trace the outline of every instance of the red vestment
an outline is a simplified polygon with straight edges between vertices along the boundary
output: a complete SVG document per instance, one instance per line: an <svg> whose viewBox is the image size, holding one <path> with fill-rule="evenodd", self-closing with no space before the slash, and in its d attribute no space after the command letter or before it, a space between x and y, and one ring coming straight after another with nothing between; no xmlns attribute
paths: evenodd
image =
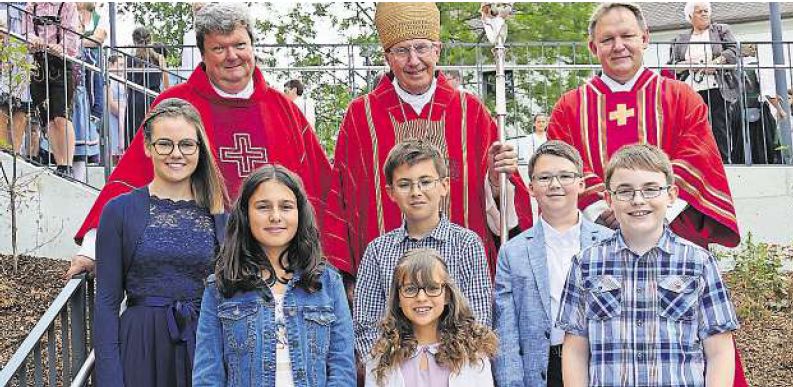
<svg viewBox="0 0 793 387"><path fill-rule="evenodd" d="M254 170L267 162L281 164L301 177L309 199L319 215L324 211L324 200L330 176L330 165L314 132L296 105L292 103L279 91L268 86L258 68L253 74L254 92L249 99L224 98L218 95L209 81L202 64L197 67L187 82L168 89L154 101L153 106L168 98L181 98L193 104L200 114L213 152L224 179L231 200L235 199L242 180ZM114 197L151 182L153 175L151 160L145 156L143 132L140 128L133 141L108 179L75 238L79 244L87 231L96 228L104 205Z"/></svg>
<svg viewBox="0 0 793 387"><path fill-rule="evenodd" d="M448 159L450 182L450 192L446 212L452 222L472 230L483 239L492 272L497 254L496 238L487 227L484 186L487 172L487 149L497 138L497 126L484 105L474 95L457 90L448 85L443 74L439 72L434 99L417 115L410 105L400 100L392 83L392 75L386 76L372 92L352 101L341 126L335 151L333 177L328 198L324 239L325 254L342 270L354 274L368 243L377 237L400 226L403 219L399 207L387 197L383 167L388 154L396 143L410 139L421 139L435 144ZM515 203L520 229L531 227L531 211L528 191L516 172L509 179L515 187Z"/></svg>
<svg viewBox="0 0 793 387"><path fill-rule="evenodd" d="M624 144L647 143L658 146L668 154L672 163L676 183L680 188L680 197L689 205L670 225L678 235L707 248L707 243L716 243L731 247L736 246L740 240L733 204L723 165L707 117L707 107L699 96L684 83L659 76L646 68L629 92L612 92L599 77L594 77L584 85L563 95L554 108L548 127L548 138L561 140L575 146L583 157L586 188L578 203L582 209L603 198L605 167L610 156Z"/></svg>
<svg viewBox="0 0 793 387"><path fill-rule="evenodd" d="M563 95L554 108L548 127L548 138L560 140L575 146L583 158L586 189L578 201L581 210L603 198L605 167L610 156L622 146L635 143L647 143L658 146L666 152L671 160L676 183L680 189L680 198L688 202L688 207L671 222L670 226L675 233L706 248L708 243L717 243L730 247L736 246L740 240L733 203L721 158L709 124L707 107L699 96L686 83L663 77L645 68L630 92L612 92L600 77L593 77L584 85ZM747 386L739 354L736 347L734 387Z"/></svg>

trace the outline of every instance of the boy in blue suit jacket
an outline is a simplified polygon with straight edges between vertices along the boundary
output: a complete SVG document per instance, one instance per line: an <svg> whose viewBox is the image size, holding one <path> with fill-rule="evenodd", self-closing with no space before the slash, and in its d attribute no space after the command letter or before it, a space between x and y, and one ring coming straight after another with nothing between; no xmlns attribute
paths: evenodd
<svg viewBox="0 0 793 387"><path fill-rule="evenodd" d="M553 327L559 308L562 291L574 256L584 248L611 235L611 230L587 221L577 209L578 196L584 192L581 157L574 147L559 141L549 141L540 147L529 161L528 174L530 180L529 191L536 199L541 213L535 226L512 239L501 249L498 259L495 281L495 299L494 326L500 340L500 348L494 362L497 386L562 386L561 353L564 332Z"/></svg>

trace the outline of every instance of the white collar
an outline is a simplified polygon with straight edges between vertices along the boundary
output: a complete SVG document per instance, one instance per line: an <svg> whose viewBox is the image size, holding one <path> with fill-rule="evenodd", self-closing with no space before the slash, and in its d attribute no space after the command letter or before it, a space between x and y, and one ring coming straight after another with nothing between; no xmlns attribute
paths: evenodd
<svg viewBox="0 0 793 387"><path fill-rule="evenodd" d="M566 241L571 243L575 242L577 243L580 239L580 235L583 215L578 210L578 222L574 226L563 232L560 232L544 220L542 216L539 216L545 236L546 241L550 239L558 241Z"/></svg>
<svg viewBox="0 0 793 387"><path fill-rule="evenodd" d="M433 77L430 87L425 93L417 95L411 94L403 89L399 84L398 80L395 75L392 83L400 99L410 105L416 113L419 116L425 105L430 102L433 96L437 86L437 79Z"/></svg>
<svg viewBox="0 0 793 387"><path fill-rule="evenodd" d="M240 92L232 94L231 93L227 93L217 87L210 80L210 83L218 95L224 98L247 99L251 97L254 91L254 82L252 76L251 79L245 87Z"/></svg>
<svg viewBox="0 0 793 387"><path fill-rule="evenodd" d="M635 84L638 78L644 71L644 67L642 65L633 77L624 84L622 84L611 78L604 73L600 76L603 81L609 88L613 92L622 92L631 90Z"/></svg>

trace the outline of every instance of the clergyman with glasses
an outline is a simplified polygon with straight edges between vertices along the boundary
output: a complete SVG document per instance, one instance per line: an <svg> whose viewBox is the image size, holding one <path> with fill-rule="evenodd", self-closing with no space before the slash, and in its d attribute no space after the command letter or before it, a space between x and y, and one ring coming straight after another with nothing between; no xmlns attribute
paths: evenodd
<svg viewBox="0 0 793 387"><path fill-rule="evenodd" d="M358 273L353 311L356 351L364 362L370 358L372 348L380 335L379 323L383 318L394 271L398 261L406 252L414 249L427 248L436 250L446 263L450 275L468 301L475 317L480 324L491 326L491 301L492 287L483 244L474 232L450 221L445 213L444 204L450 192L449 170L444 156L438 148L426 141L410 140L398 144L389 152L383 168L386 194L390 200L400 211L401 225L373 240L366 248Z"/></svg>
<svg viewBox="0 0 793 387"><path fill-rule="evenodd" d="M341 269L355 275L367 244L375 238L400 227L402 220L400 209L389 197L386 178L382 170L386 156L394 145L412 139L420 139L438 147L443 158L448 160L448 197L441 209L451 222L474 231L484 242L488 261L493 271L497 253L496 240L499 229L499 210L508 211L508 229L527 229L531 224L531 211L528 191L518 175L517 153L512 145L497 143L497 124L477 96L452 88L443 72L436 68L442 48L440 40L440 12L434 3L380 3L376 4L375 22L385 61L390 69L373 91L354 100L349 106L338 135L325 226L325 252L336 262L348 262ZM507 189L510 205L503 209L497 208L500 189ZM507 172L510 178L506 187L499 187L499 172Z"/></svg>

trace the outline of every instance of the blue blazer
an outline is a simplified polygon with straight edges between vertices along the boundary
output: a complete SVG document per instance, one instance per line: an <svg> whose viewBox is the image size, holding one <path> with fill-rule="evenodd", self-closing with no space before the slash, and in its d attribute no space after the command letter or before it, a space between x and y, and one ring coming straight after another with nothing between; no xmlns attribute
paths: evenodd
<svg viewBox="0 0 793 387"><path fill-rule="evenodd" d="M551 306L544 234L541 222L537 222L535 226L509 241L500 251L498 258L494 288L495 296L494 326L499 338L499 350L494 361L496 383L499 387L516 386L547 386L547 369L549 353L551 329L557 317L551 315ZM582 250L587 247L613 234L612 230L582 219L580 237Z"/></svg>
<svg viewBox="0 0 793 387"><path fill-rule="evenodd" d="M95 302L94 344L95 344L97 379L99 385L123 385L123 372L121 368L119 336L119 315L120 305L123 300L127 273L133 261L138 243L150 221L150 196L148 187L144 186L114 199L107 203L102 212L97 233L97 291ZM227 213L214 215L215 235L219 247L225 235ZM101 286L103 282L111 285Z"/></svg>

